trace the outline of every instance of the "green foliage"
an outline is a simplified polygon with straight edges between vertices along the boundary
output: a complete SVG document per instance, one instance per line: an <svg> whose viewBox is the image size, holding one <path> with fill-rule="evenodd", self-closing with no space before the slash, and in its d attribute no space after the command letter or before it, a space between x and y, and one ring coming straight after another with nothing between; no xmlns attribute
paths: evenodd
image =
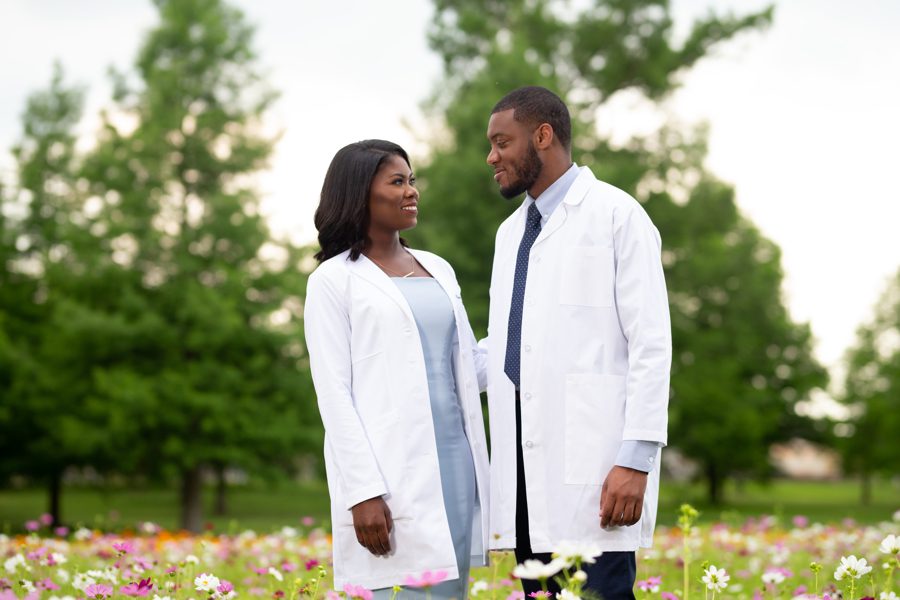
<svg viewBox="0 0 900 600"><path fill-rule="evenodd" d="M485 163L488 148L485 132L491 108L506 92L523 85L542 85L558 92L569 104L573 119L573 159L592 168L599 177L633 194L642 202L662 234L672 314L675 358L673 367L670 442L699 463L710 482L710 495L717 500L722 480L733 473L766 476L768 444L794 435L819 436L810 422L798 416L793 407L826 379L822 368L812 359L809 328L792 322L784 306L779 249L738 213L732 189L704 171L705 130L681 131L666 127L656 134L617 146L597 133L597 112L616 93L629 90L657 102L678 86L678 77L719 44L741 33L760 29L772 22L772 8L742 16L711 14L693 24L682 43L676 43L667 0L597 0L582 10L552 0L497 2L438 0L429 39L444 60L445 76L429 105L437 123L433 153L418 171L422 183L421 222L408 238L446 257L455 267L476 333L485 333L494 236L497 226L518 204L502 201Z"/></svg>
<svg viewBox="0 0 900 600"><path fill-rule="evenodd" d="M858 329L856 345L847 354L847 373L841 400L850 408L852 435L843 439L841 445L844 456L844 466L848 471L862 475L865 481L875 474L893 477L897 475L900 462L900 448L896 442L900 437L900 269L890 280L876 307L872 320Z"/></svg>
<svg viewBox="0 0 900 600"><path fill-rule="evenodd" d="M23 446L27 472L46 455L32 450L35 443L56 451L55 468L86 463L122 473L181 478L183 489L196 490L201 467L238 466L269 477L291 469L298 454L319 451L322 436L305 359L299 315L306 275L297 267L308 251L273 238L261 215L252 175L265 166L275 140L263 133L262 118L276 96L261 78L251 45L252 31L238 11L217 0L157 1L161 20L143 42L132 73L116 74L116 98L104 112L96 148L74 161L71 131L80 97L55 80L50 93L36 96L27 113L25 139L18 151L21 189L28 190L27 218L16 224L18 239L27 238L29 246L17 261L35 272L30 281L46 300L27 302L40 313L27 329L30 355L23 360L24 401L34 416L29 430L17 416L10 421L33 446ZM183 497L183 525L193 529L200 526L199 495L190 493Z"/></svg>

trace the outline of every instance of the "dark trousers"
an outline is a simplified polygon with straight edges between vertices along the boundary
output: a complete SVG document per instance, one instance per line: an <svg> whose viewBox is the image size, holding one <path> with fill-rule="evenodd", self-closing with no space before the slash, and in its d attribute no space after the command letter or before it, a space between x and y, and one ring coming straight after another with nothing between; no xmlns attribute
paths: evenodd
<svg viewBox="0 0 900 600"><path fill-rule="evenodd" d="M583 589L599 594L604 600L635 600L633 589L636 577L636 561L634 552L604 552L594 563L581 565L588 577ZM517 485L516 520L516 536L517 542L515 552L516 561L520 564L529 559L538 559L545 563L550 563L551 553L532 553L528 520L528 513L522 445L520 400L518 390L516 396ZM527 598L529 594L542 590L538 580L520 580ZM547 587L554 597L561 590L555 581L547 581Z"/></svg>

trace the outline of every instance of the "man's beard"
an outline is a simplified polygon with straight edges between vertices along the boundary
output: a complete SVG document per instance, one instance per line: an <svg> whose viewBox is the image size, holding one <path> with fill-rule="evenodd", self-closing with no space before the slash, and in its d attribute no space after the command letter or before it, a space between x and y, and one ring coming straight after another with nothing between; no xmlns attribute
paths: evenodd
<svg viewBox="0 0 900 600"><path fill-rule="evenodd" d="M543 165L533 143L529 141L527 153L520 164L513 167L517 178L509 187L500 187L500 192L503 197L507 199L512 199L527 191L531 187L535 184L541 173Z"/></svg>

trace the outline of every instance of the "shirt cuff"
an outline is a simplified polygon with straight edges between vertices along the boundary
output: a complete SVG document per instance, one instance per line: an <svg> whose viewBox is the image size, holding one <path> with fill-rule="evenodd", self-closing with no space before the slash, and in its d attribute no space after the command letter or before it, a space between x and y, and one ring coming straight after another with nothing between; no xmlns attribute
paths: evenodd
<svg viewBox="0 0 900 600"><path fill-rule="evenodd" d="M624 440L616 457L615 465L629 468L647 473L653 470L657 459L658 451L661 446L658 442L635 440Z"/></svg>

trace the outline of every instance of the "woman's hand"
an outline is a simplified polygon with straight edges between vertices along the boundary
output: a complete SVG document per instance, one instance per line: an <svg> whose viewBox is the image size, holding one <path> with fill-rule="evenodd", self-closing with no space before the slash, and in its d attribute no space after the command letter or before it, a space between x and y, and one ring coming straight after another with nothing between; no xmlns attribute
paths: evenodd
<svg viewBox="0 0 900 600"><path fill-rule="evenodd" d="M389 535L393 527L393 523L390 510L382 497L378 496L356 504L351 508L354 526L358 542L375 555L385 555L391 551Z"/></svg>

